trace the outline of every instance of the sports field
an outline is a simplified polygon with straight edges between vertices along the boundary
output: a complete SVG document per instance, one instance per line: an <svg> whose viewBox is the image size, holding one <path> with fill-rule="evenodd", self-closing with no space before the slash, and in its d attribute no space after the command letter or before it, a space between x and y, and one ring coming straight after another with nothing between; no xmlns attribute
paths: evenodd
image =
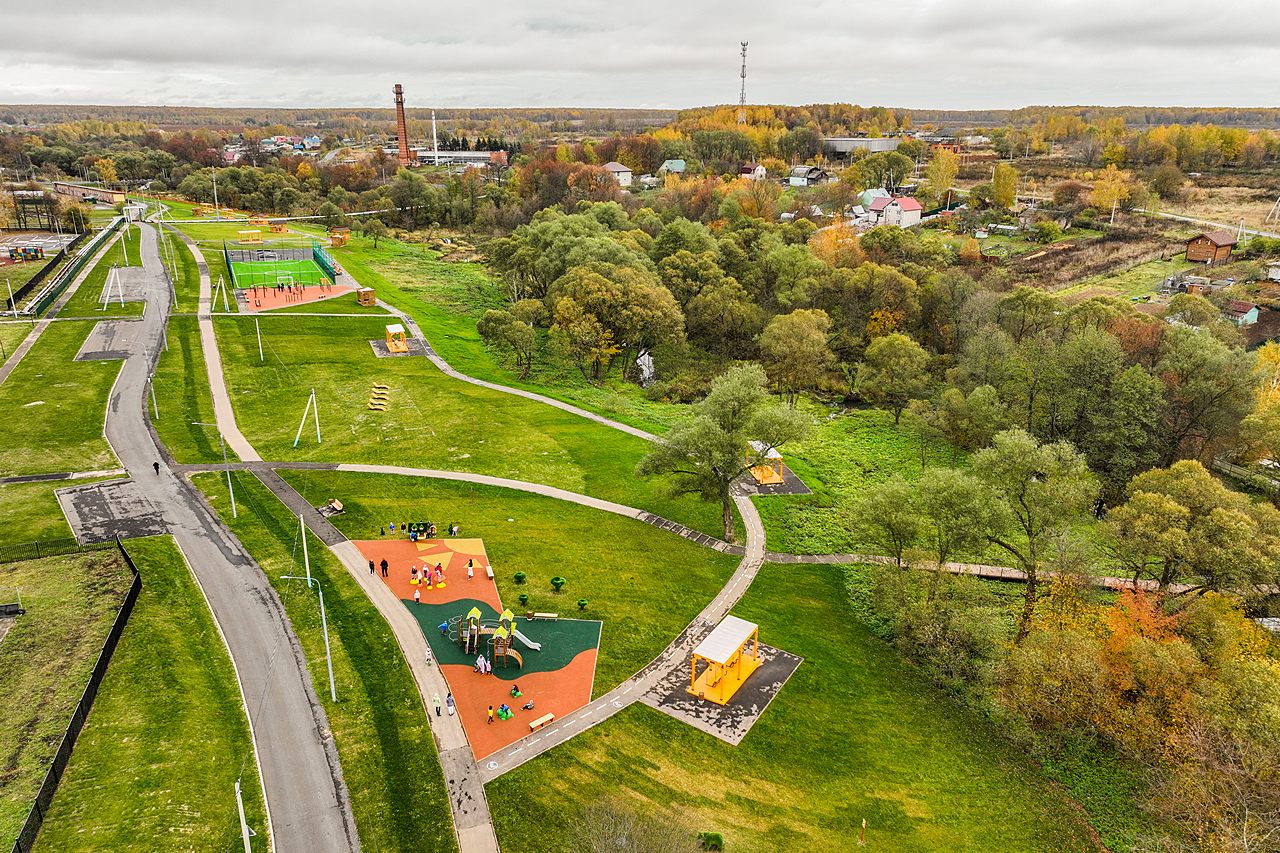
<svg viewBox="0 0 1280 853"><path fill-rule="evenodd" d="M231 267L236 286L243 289L256 285L264 285L273 286L288 279L298 284L317 284L330 281L315 261L304 259L282 259L272 261L232 262Z"/></svg>

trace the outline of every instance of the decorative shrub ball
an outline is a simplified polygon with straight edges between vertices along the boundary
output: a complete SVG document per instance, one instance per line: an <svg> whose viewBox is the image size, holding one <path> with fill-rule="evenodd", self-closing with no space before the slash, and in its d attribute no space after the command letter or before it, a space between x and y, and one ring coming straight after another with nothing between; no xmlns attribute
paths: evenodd
<svg viewBox="0 0 1280 853"><path fill-rule="evenodd" d="M585 610L588 604L588 600L584 598L577 600L577 605L580 611Z"/></svg>
<svg viewBox="0 0 1280 853"><path fill-rule="evenodd" d="M514 575L514 580L516 584L523 584L525 581L527 576L525 572L521 571L517 571Z"/></svg>
<svg viewBox="0 0 1280 853"><path fill-rule="evenodd" d="M567 579L562 576L558 576L551 578L550 582L553 588L558 593L567 582Z"/></svg>
<svg viewBox="0 0 1280 853"><path fill-rule="evenodd" d="M527 604L529 600L529 595L521 593L518 597L519 602L522 606Z"/></svg>

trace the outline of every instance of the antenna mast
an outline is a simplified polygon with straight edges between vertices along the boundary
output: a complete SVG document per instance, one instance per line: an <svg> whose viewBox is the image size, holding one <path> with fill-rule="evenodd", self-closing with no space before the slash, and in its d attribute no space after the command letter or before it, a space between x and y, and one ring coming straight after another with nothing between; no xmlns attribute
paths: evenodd
<svg viewBox="0 0 1280 853"><path fill-rule="evenodd" d="M746 62L748 42L744 41L740 43L741 47L741 55L742 61L740 75L741 81L739 105L737 116L737 124L742 125L746 123L746 100L745 85L747 73L746 66Z"/></svg>

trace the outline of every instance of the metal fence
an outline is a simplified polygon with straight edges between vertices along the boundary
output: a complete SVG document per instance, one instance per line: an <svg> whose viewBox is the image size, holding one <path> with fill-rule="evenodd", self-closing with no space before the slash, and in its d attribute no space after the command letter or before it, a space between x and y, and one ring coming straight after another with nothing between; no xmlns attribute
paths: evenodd
<svg viewBox="0 0 1280 853"><path fill-rule="evenodd" d="M66 266L64 266L21 313L33 316L41 315L49 306L66 288L98 250L124 222L123 217L116 217L87 244L80 249Z"/></svg>
<svg viewBox="0 0 1280 853"><path fill-rule="evenodd" d="M107 549L113 547L113 543L82 545L74 538L67 537L0 546L0 563L16 562L81 552Z"/></svg>
<svg viewBox="0 0 1280 853"><path fill-rule="evenodd" d="M83 232L75 237L72 241L57 252L39 272L12 294L12 299L7 294L4 298L5 310L10 312L28 294L41 284L76 247L88 237L88 232Z"/></svg>
<svg viewBox="0 0 1280 853"><path fill-rule="evenodd" d="M115 544L132 574L132 581L95 663L88 682L67 726L51 765L12 848L12 853L27 853L31 851L71 756L73 750L106 672L112 656L131 614L142 587L140 573L118 537Z"/></svg>

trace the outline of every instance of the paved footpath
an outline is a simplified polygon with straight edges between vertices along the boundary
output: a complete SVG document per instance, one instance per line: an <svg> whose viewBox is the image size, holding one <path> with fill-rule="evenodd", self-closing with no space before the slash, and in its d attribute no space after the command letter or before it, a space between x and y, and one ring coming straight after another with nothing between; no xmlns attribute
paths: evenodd
<svg viewBox="0 0 1280 853"><path fill-rule="evenodd" d="M161 335L170 306L170 289L163 272L154 229L143 227L141 248L146 274L147 311L142 322L130 324L126 346L129 352L110 397L105 434L120 461L164 519L200 583L231 654L249 717L267 806L273 850L303 853L359 850L359 842L336 750L324 711L317 700L304 659L280 601L263 572L232 534L220 523L198 492L168 465L145 412L148 374L161 346ZM192 744L199 744L199 732L191 732ZM158 476L151 467L157 460L162 464Z"/></svg>

